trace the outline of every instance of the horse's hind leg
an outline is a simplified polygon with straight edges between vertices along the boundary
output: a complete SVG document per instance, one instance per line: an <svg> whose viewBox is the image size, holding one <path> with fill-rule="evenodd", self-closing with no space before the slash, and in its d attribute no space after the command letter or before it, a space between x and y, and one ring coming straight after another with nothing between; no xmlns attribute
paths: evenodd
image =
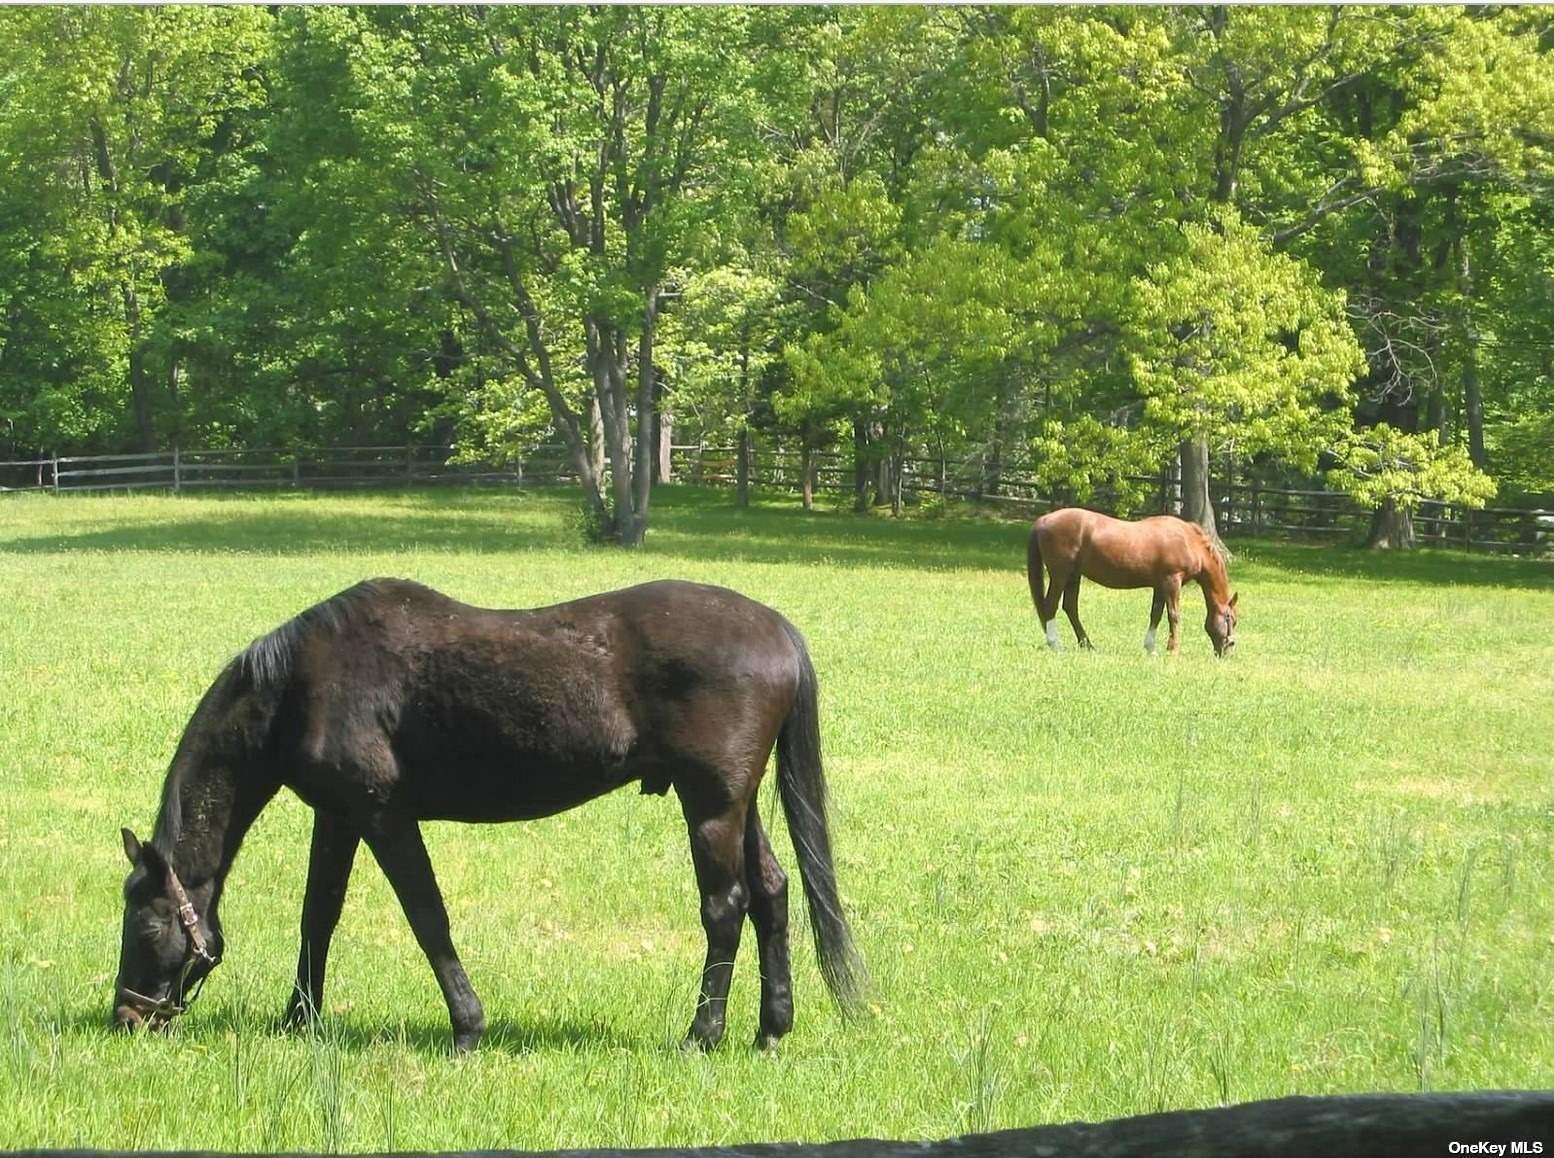
<svg viewBox="0 0 1554 1158"><path fill-rule="evenodd" d="M744 855L747 884L750 896L749 916L757 938L761 981L760 1020L755 1046L764 1049L773 1048L791 1028L793 1019L788 926L788 900L787 877L775 858L758 814L756 801L752 799L744 833Z"/></svg>
<svg viewBox="0 0 1554 1158"><path fill-rule="evenodd" d="M1040 602L1038 614L1043 626L1047 645L1054 651L1059 649L1057 630L1055 619L1057 613L1059 601L1066 589L1069 578L1069 569L1060 563L1054 561L1048 564L1049 585ZM1073 570L1073 575L1077 579L1078 569L1076 565Z"/></svg>
<svg viewBox="0 0 1554 1158"><path fill-rule="evenodd" d="M687 1048L711 1049L724 1035L727 997L744 921L750 905L750 895L745 876L744 849L747 805L744 800L727 801L726 787L697 789L676 784L689 831L693 863L701 900L701 918L708 942L697 1008L685 1042Z"/></svg>
<svg viewBox="0 0 1554 1158"><path fill-rule="evenodd" d="M414 933L432 967L448 1007L457 1053L475 1048L486 1028L483 1010L452 944L447 913L418 825L413 818L396 814L379 817L364 836L400 901Z"/></svg>
<svg viewBox="0 0 1554 1158"><path fill-rule="evenodd" d="M289 1026L300 1026L313 1019L322 1009L326 965L331 939L339 920L354 859L360 840L358 831L341 817L316 808L306 888L301 917L301 942L295 986L283 1023Z"/></svg>
<svg viewBox="0 0 1554 1158"><path fill-rule="evenodd" d="M1080 622L1078 611L1078 596L1082 576L1076 567L1063 590L1063 607L1075 633L1078 646L1082 649L1092 649L1092 645Z"/></svg>
<svg viewBox="0 0 1554 1158"><path fill-rule="evenodd" d="M1156 649L1156 632L1166 606L1166 596L1164 588L1157 587L1154 592L1149 627L1145 634L1143 644L1145 652L1152 655Z"/></svg>

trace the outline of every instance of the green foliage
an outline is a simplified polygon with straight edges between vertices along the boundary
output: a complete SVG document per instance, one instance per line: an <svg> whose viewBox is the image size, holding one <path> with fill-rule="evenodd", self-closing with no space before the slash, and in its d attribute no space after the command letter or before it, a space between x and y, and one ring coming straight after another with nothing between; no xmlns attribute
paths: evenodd
<svg viewBox="0 0 1554 1158"><path fill-rule="evenodd" d="M1549 310L1554 229L1554 16L1537 8L477 8L25 8L0 14L0 431L16 451L171 444L449 440L466 453L518 452L548 438L630 482L639 421L661 398L682 437L720 441L742 433L813 447L841 433L870 461L922 452L992 457L1040 444L1051 485L1078 492L1166 466L1184 437L1291 471L1309 471L1350 429L1380 421L1464 441L1509 491L1554 487L1544 414L1554 406Z"/></svg>
<svg viewBox="0 0 1554 1158"><path fill-rule="evenodd" d="M1422 498L1473 508L1482 507L1497 491L1494 480L1475 468L1464 447L1441 444L1436 433L1414 434L1381 424L1353 432L1334 450L1340 464L1330 473L1331 480L1363 505L1375 509L1389 503L1401 510L1412 510Z"/></svg>
<svg viewBox="0 0 1554 1158"><path fill-rule="evenodd" d="M1065 422L1049 421L1030 444L1036 463L1036 477L1043 487L1059 493L1070 492L1079 502L1091 502L1100 490L1105 489L1118 513L1124 515L1137 510L1149 500L1155 487L1141 480L1154 474L1171 452L1171 443L1156 430L1104 423L1092 416L1082 415Z"/></svg>
<svg viewBox="0 0 1554 1158"><path fill-rule="evenodd" d="M1300 261L1271 251L1262 235L1228 213L1213 225L1186 224L1182 251L1135 281L1129 347L1132 371L1143 401L1144 420L1162 427L1171 442L1206 435L1213 449L1249 456L1270 453L1305 470L1313 470L1319 453L1349 428L1350 385L1366 364L1345 316L1343 294L1323 289L1312 269Z"/></svg>

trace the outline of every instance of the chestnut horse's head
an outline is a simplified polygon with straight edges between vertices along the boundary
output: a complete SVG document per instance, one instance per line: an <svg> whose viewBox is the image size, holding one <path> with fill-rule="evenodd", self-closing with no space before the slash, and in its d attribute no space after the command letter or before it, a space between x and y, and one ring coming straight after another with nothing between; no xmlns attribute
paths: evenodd
<svg viewBox="0 0 1554 1158"><path fill-rule="evenodd" d="M1217 656L1224 657L1231 654L1235 646L1235 628L1237 620L1236 610L1238 594L1232 594L1226 603L1212 603L1208 612L1205 624L1206 631L1211 639Z"/></svg>
<svg viewBox="0 0 1554 1158"><path fill-rule="evenodd" d="M219 936L197 912L167 858L150 844L143 844L126 828L121 833L132 868L124 886L125 904L120 962L115 988L113 1022L121 1029L162 1026L185 1010L205 978L219 961Z"/></svg>

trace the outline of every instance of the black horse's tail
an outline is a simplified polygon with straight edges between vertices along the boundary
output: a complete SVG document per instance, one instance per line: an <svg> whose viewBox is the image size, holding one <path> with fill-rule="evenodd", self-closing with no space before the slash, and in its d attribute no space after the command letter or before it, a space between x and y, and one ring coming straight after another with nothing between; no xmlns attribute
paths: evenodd
<svg viewBox="0 0 1554 1158"><path fill-rule="evenodd" d="M1032 527L1028 542L1028 582L1039 620L1046 595L1044 569L1039 539L1039 521Z"/></svg>
<svg viewBox="0 0 1554 1158"><path fill-rule="evenodd" d="M800 683L794 703L781 728L777 742L777 778L780 797L799 864L801 880L811 920L820 969L825 982L844 1013L855 1013L868 986L868 974L855 946L838 894L826 813L826 789L821 759L816 676L805 644L795 627L783 622L800 658Z"/></svg>

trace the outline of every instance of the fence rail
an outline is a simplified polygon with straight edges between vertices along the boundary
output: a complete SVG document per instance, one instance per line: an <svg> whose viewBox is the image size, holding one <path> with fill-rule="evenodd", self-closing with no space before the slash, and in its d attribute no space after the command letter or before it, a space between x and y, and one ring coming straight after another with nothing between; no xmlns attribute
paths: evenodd
<svg viewBox="0 0 1554 1158"><path fill-rule="evenodd" d="M1255 481L1211 480L1210 490L1221 532L1228 535L1274 533L1322 539L1363 536L1372 514L1342 491L1272 486ZM1475 510L1424 500L1413 513L1416 537L1424 542L1480 550L1534 554L1554 552L1554 509L1527 507L1488 507ZM981 461L910 457L901 460L903 492L912 496L937 495L1019 506L1035 513L1069 503L1071 496L1055 495L1038 481L1032 463L1004 463L993 472ZM695 482L729 486L738 480L738 448L691 446L673 448L676 474ZM747 474L752 485L797 490L802 486L803 455L798 451L763 449L752 453ZM812 475L816 492L851 492L855 467L849 455L813 454ZM1131 476L1124 480L1152 496L1145 513L1167 510L1176 496L1159 476ZM1099 492L1092 501L1105 508L1115 500L1115 493Z"/></svg>
<svg viewBox="0 0 1554 1158"><path fill-rule="evenodd" d="M0 462L0 491L97 491L297 488L330 489L438 485L521 485L575 481L577 475L565 447L543 446L505 462L454 462L446 446L357 446L353 447L180 449L159 453L59 456ZM1344 492L1269 486L1256 479L1210 482L1221 533L1232 535L1271 532L1324 539L1362 535L1370 515ZM908 497L970 498L1039 512L1070 500L1042 486L1031 463L1011 462L992 468L984 461L908 456L899 461L901 491ZM1470 510L1440 503L1422 501L1413 514L1416 536L1422 541L1471 549L1536 554L1554 551L1554 509L1499 507ZM700 484L734 485L739 477L739 451L732 446L683 445L671 447L670 475ZM797 490L802 487L805 456L798 451L770 447L751 451L746 471L752 486ZM853 489L854 465L851 456L829 452L809 455L812 484L817 492L846 493ZM1146 509L1167 510L1175 496L1161 477L1131 477L1124 481L1153 497ZM1117 497L1102 491L1092 500L1104 507Z"/></svg>

